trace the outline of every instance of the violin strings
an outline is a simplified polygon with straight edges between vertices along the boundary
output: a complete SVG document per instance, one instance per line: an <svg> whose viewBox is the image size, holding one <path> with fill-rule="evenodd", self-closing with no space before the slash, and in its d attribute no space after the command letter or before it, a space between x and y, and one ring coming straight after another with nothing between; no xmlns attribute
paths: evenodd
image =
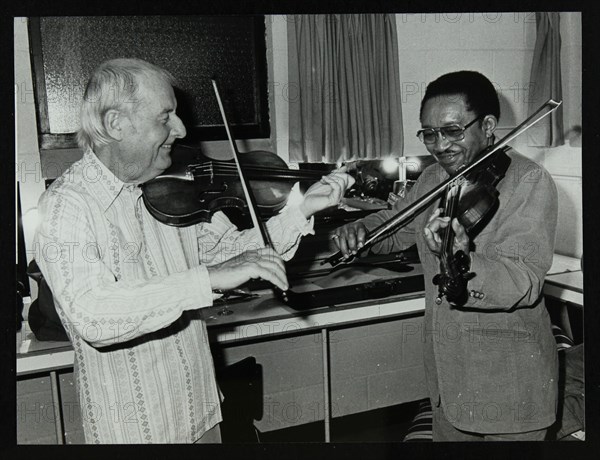
<svg viewBox="0 0 600 460"><path fill-rule="evenodd" d="M266 177L270 175L269 174L301 179L319 179L324 175L307 175L300 173L296 173L285 170L259 169L248 169L249 172L264 173ZM220 174L236 176L238 171L234 170L222 170L209 168L194 171L198 173L213 174Z"/></svg>
<svg viewBox="0 0 600 460"><path fill-rule="evenodd" d="M271 168L250 166L246 168L248 171L260 173L264 173L279 174L284 176L310 179L315 178L319 178L323 176L322 172L314 171L308 171L294 170L279 168ZM213 165L203 164L194 168L194 171L218 174L222 172L225 174L237 175L237 167L228 164L211 166Z"/></svg>
<svg viewBox="0 0 600 460"><path fill-rule="evenodd" d="M458 199L460 188L459 183L455 184L452 184L448 190L446 198L445 209L445 216L451 217L449 225L444 233L444 237L443 241L444 251L443 250L444 255L448 254L451 250L451 239L453 234L453 230L451 226L458 203Z"/></svg>
<svg viewBox="0 0 600 460"><path fill-rule="evenodd" d="M281 168L254 167L253 167L252 166L245 169L255 172L275 173L287 175L296 175L310 177L321 177L325 174L319 173L321 172L307 171L293 170ZM215 171L223 170L227 171L230 170L234 170L236 169L226 166L219 166Z"/></svg>
<svg viewBox="0 0 600 460"><path fill-rule="evenodd" d="M284 168L273 168L257 166L247 166L247 169L252 170L276 171L291 172L303 174L313 175L317 176L318 175L322 176L324 172L320 171L305 170ZM213 160L213 161L201 164L195 168L212 168L213 164L219 168L237 170L236 166L227 161L223 160Z"/></svg>

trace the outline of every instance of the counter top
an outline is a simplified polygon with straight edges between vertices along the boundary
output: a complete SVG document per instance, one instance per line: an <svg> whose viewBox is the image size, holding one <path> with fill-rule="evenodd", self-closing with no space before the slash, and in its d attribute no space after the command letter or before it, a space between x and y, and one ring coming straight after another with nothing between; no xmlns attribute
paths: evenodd
<svg viewBox="0 0 600 460"><path fill-rule="evenodd" d="M412 314L424 311L425 305L423 292L409 294L381 299L350 303L339 306L324 307L312 309L307 311L297 311L286 305L274 297L270 291L262 292L258 298L236 303L229 303L228 308L235 313L225 316L218 315L223 306L214 306L203 311L211 340L221 343L225 343L268 335L277 335L304 330L328 328L334 326L340 326L354 323Z"/></svg>
<svg viewBox="0 0 600 460"><path fill-rule="evenodd" d="M581 259L555 254L551 268L548 273L545 280L544 291L545 294L583 307L583 273L580 260Z"/></svg>
<svg viewBox="0 0 600 460"><path fill-rule="evenodd" d="M223 308L223 303L200 311L207 324L210 340L220 343L228 343L261 337L278 335L368 321L418 313L424 310L425 305L423 292L390 297L386 299L381 299L350 303L340 306L324 307L303 311L294 310L275 297L271 291L256 291L257 297L241 301L230 301L227 308L234 313L227 315L218 315ZM38 372L49 371L72 366L74 361L74 353L69 342L41 342L37 340L24 321L23 330L17 334L17 376Z"/></svg>

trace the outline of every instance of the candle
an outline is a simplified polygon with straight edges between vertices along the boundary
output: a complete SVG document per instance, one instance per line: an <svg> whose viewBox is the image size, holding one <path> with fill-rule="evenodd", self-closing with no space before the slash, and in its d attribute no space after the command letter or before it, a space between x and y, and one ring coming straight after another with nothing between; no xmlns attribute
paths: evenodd
<svg viewBox="0 0 600 460"><path fill-rule="evenodd" d="M404 182L406 182L406 166L405 157L400 157L399 160L399 181Z"/></svg>

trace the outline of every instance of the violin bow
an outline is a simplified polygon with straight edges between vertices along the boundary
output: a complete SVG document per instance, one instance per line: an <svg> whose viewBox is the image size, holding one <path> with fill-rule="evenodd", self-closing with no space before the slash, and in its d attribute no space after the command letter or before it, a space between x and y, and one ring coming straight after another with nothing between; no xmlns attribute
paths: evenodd
<svg viewBox="0 0 600 460"><path fill-rule="evenodd" d="M263 246L275 249L265 224L258 216L258 207L254 195L242 170L239 159L239 152L232 135L219 92L217 83L215 79L211 78L214 90L221 114L225 127L230 145L232 150L235 163L241 182L243 191L246 198L249 211L254 226L259 230Z"/></svg>
<svg viewBox="0 0 600 460"><path fill-rule="evenodd" d="M388 232L400 229L413 219L417 215L424 211L447 187L451 183L459 177L463 176L480 167L488 158L499 150L505 147L508 143L545 117L557 109L563 102L549 99L534 113L495 144L491 146L488 151L472 163L463 169L456 175L451 177L444 181L411 205L398 212L397 214L368 233L364 245L357 252L357 254L367 249L375 243L388 236ZM351 261L356 255L344 256L340 250L321 262L321 265L328 263L333 266Z"/></svg>
<svg viewBox="0 0 600 460"><path fill-rule="evenodd" d="M254 225L259 231L259 235L263 246L275 249L265 224L258 216L258 208L256 200L247 180L242 170L239 159L239 153L234 139L232 135L219 92L217 83L215 79L211 78L212 83L231 148L233 153L233 157L238 171L251 218ZM283 291L275 286L272 288L287 301L287 291Z"/></svg>

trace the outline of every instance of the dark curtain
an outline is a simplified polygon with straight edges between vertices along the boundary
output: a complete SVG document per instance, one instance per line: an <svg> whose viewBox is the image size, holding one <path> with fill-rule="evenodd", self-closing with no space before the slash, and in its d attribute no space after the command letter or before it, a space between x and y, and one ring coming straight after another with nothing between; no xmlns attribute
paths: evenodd
<svg viewBox="0 0 600 460"><path fill-rule="evenodd" d="M560 17L558 12L537 12L536 17L536 29L537 33L530 79L529 115L550 98L560 102L562 98L561 66L560 59L561 38L560 33ZM527 131L529 145L540 147L554 147L564 144L563 111L561 106L554 112L540 121Z"/></svg>

